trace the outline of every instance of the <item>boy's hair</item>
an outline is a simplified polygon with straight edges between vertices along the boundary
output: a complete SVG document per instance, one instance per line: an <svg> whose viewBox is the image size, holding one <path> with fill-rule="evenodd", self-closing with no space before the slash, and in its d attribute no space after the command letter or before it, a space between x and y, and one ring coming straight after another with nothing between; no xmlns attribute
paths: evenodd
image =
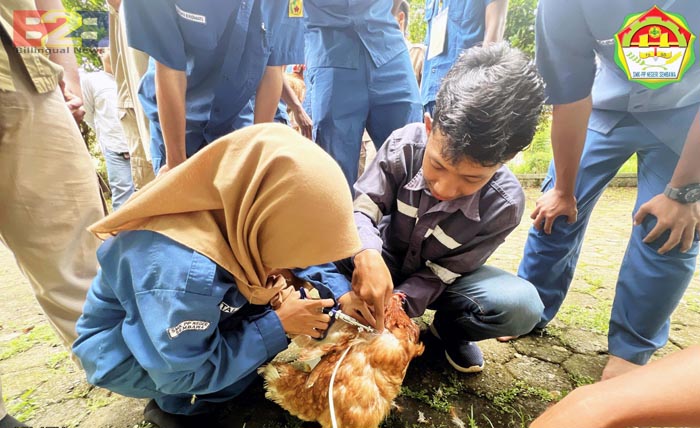
<svg viewBox="0 0 700 428"><path fill-rule="evenodd" d="M465 157L484 166L492 166L508 161L531 143L540 117L544 100L543 83L533 62L523 53L504 42L469 48L458 59L444 78L437 96L434 112L434 131L439 130L449 140L444 144L442 155L448 162L457 163Z"/></svg>

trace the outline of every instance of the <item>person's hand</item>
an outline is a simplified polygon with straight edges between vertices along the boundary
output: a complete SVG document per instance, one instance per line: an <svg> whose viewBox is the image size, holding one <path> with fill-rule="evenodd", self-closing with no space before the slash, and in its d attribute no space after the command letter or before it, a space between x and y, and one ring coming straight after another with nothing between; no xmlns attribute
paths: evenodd
<svg viewBox="0 0 700 428"><path fill-rule="evenodd" d="M648 244L658 239L666 230L670 230L670 236L658 250L658 254L665 254L680 244L680 252L687 252L692 246L695 233L700 233L700 203L683 204L673 200L664 195L660 194L643 204L634 216L634 226L640 225L648 214L657 217L657 223L648 235L644 238L643 242Z"/></svg>
<svg viewBox="0 0 700 428"><path fill-rule="evenodd" d="M313 123L311 119L301 105L292 107L296 122L302 135L308 139L312 139Z"/></svg>
<svg viewBox="0 0 700 428"><path fill-rule="evenodd" d="M159 178L166 174L170 169L167 164L165 164L159 169L157 174L155 178Z"/></svg>
<svg viewBox="0 0 700 428"><path fill-rule="evenodd" d="M73 90L62 80L59 84L61 90L66 104L70 111L75 121L79 124L82 122L86 112L83 108L83 102L81 97L75 94Z"/></svg>
<svg viewBox="0 0 700 428"><path fill-rule="evenodd" d="M390 272L383 259L381 253L376 250L370 249L358 253L355 257L355 267L352 277L352 290L359 295L362 300L372 307L375 320L368 319L371 325L381 333L384 328L384 308L388 303L393 293L393 283Z"/></svg>
<svg viewBox="0 0 700 428"><path fill-rule="evenodd" d="M185 161L186 159L179 160L175 160L170 158L166 155L167 159L165 164L160 168L157 175L156 174L156 178L158 178L164 175L171 170Z"/></svg>
<svg viewBox="0 0 700 428"><path fill-rule="evenodd" d="M533 221L533 226L538 230L543 230L547 234L551 234L554 221L560 216L566 216L569 224L574 223L577 219L577 202L575 196L571 194L566 194L556 189L551 189L546 192L537 200L535 209L530 217Z"/></svg>
<svg viewBox="0 0 700 428"><path fill-rule="evenodd" d="M358 294L353 291L350 291L339 298L338 301L340 308L344 313L353 317L362 323L368 325L376 321L375 319L366 303L362 300Z"/></svg>
<svg viewBox="0 0 700 428"><path fill-rule="evenodd" d="M316 338L322 337L323 333L328 327L331 319L329 315L322 312L323 308L329 307L333 307L335 303L333 299L302 299L300 292L296 291L282 302L279 308L275 310L279 318L285 332L290 335L297 335L301 334L310 336Z"/></svg>
<svg viewBox="0 0 700 428"><path fill-rule="evenodd" d="M606 421L601 416L594 405L589 406L590 394L590 385L575 389L559 402L552 406L530 424L530 428L604 428L608 426Z"/></svg>

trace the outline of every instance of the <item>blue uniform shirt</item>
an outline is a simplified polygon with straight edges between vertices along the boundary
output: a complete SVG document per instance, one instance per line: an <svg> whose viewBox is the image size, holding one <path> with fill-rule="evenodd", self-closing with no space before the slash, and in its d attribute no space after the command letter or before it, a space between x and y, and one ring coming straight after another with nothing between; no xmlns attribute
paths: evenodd
<svg viewBox="0 0 700 428"><path fill-rule="evenodd" d="M236 384L287 347L287 338L278 317L270 307L251 305L238 290L233 277L207 257L160 234L149 231L128 231L106 241L97 251L101 268L88 293L83 313L76 326L78 337L72 349L81 361L91 383L130 397L155 398L177 394L207 395L214 401L236 394ZM350 283L329 264L295 271L295 275L315 285L323 297L340 297L350 290ZM168 410L187 413L188 403L182 408Z"/></svg>
<svg viewBox="0 0 700 428"><path fill-rule="evenodd" d="M698 63L698 39L692 44L695 50L696 62L679 81L657 89L649 89L636 82L630 81L614 59L615 48L614 37L630 14L644 12L655 5L668 12L680 14L686 19L691 31L697 37L700 33L700 2L695 1L653 0L620 0L612 2L605 0L576 0L572 1L540 0L536 25L536 57L538 68L545 81L548 102L552 104L565 104L580 100L591 94L594 108L588 128L606 135L629 113L676 153L680 154L691 122L700 107L700 67Z"/></svg>
<svg viewBox="0 0 700 428"><path fill-rule="evenodd" d="M463 50L467 49L483 41L485 29L485 14L486 6L495 0L426 0L425 13L425 19L428 23L425 44L429 46L429 39L433 25L434 19L443 9L448 8L447 30L445 47L442 54L425 60L421 84L421 98L424 106L431 102L435 101L442 80Z"/></svg>
<svg viewBox="0 0 700 428"><path fill-rule="evenodd" d="M153 58L143 78L139 96L150 121L159 123L155 93L155 60L173 69L185 71L187 75L186 114L187 155L190 156L206 144L234 130L235 118L254 94L267 65L281 65L300 62L303 57L303 35L299 29L300 18L288 18L288 8L276 2L265 0L215 0L205 1L183 0L124 0L129 45L146 53Z"/></svg>
<svg viewBox="0 0 700 428"><path fill-rule="evenodd" d="M379 67L406 50L406 45L397 23L391 12L393 0L307 0L304 2L306 29L306 64L308 68L321 67L337 67L354 69L358 67L362 46L366 49L375 66Z"/></svg>

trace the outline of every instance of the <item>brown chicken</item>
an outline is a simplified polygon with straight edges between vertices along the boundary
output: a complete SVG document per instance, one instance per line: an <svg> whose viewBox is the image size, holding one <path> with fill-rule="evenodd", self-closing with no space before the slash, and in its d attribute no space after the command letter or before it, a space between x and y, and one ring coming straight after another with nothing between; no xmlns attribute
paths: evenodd
<svg viewBox="0 0 700 428"><path fill-rule="evenodd" d="M325 428L333 427L331 419L334 413L338 428L376 428L389 413L393 400L398 394L409 363L413 358L422 354L424 347L419 341L419 327L407 316L402 307L403 296L395 293L385 311L385 331L381 334L358 332L357 328L336 320L324 341L317 341L306 336L299 336L293 340L300 349L299 357L293 362L273 362L259 369L265 380L267 398L277 403L292 414L305 421L317 421ZM332 392L333 413L329 394L329 386L335 369Z"/></svg>

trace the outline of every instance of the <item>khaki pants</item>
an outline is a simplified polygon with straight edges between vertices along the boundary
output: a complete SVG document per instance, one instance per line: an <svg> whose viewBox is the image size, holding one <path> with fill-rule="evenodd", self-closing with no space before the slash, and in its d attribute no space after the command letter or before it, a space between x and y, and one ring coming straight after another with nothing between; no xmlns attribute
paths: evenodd
<svg viewBox="0 0 700 428"><path fill-rule="evenodd" d="M151 162L146 157L143 141L139 132L135 110L130 108L120 109L120 121L129 147L132 177L134 185L137 191L156 178L154 172ZM146 145L150 142L146 140Z"/></svg>
<svg viewBox="0 0 700 428"><path fill-rule="evenodd" d="M110 8L110 48L115 77L118 88L118 102L121 122L129 147L133 181L137 191L155 178L150 159L150 132L148 120L138 99L138 90L141 78L148 66L148 56L144 53L128 47L125 24L119 13Z"/></svg>
<svg viewBox="0 0 700 428"><path fill-rule="evenodd" d="M87 291L97 271L96 250L100 242L85 229L103 217L102 203L93 164L79 131L58 89L45 95L36 93L15 51L5 42L9 55L16 92L0 92L0 239L13 253L20 269L27 278L40 305L65 346L69 347L76 337L75 324L81 313Z"/></svg>

